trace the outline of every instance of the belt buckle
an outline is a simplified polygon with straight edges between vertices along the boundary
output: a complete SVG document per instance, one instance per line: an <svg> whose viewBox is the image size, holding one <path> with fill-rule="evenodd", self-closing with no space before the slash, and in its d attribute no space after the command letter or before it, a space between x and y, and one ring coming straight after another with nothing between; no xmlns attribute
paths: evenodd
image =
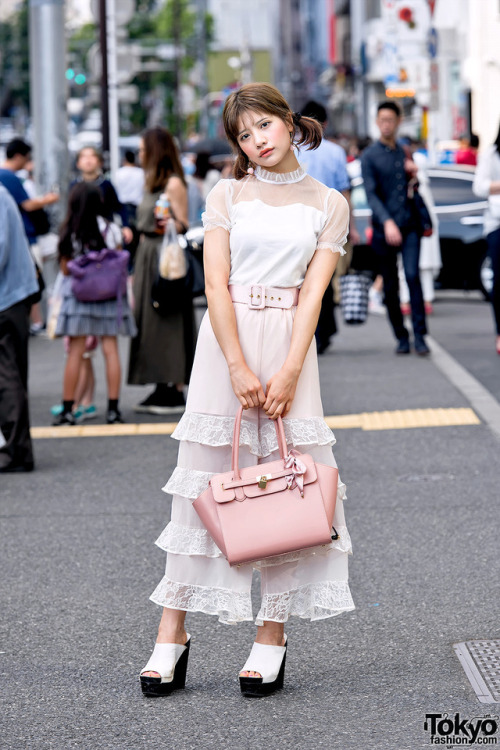
<svg viewBox="0 0 500 750"><path fill-rule="evenodd" d="M248 304L251 309L264 309L266 300L265 299L265 285L250 285L250 300Z"/></svg>

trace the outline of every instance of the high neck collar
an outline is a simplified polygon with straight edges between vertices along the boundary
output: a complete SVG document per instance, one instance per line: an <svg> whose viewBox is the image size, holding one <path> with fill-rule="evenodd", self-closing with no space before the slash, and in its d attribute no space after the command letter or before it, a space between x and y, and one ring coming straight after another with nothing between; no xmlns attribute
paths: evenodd
<svg viewBox="0 0 500 750"><path fill-rule="evenodd" d="M306 175L306 172L301 165L294 171L281 173L282 172L272 172L264 169L260 166L257 166L254 173L257 179L264 182L279 184L288 184L301 181Z"/></svg>

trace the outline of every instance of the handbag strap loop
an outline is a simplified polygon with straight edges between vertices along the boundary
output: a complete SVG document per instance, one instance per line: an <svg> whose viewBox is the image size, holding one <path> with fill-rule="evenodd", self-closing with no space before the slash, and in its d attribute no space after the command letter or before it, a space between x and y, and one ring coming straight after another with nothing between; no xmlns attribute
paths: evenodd
<svg viewBox="0 0 500 750"><path fill-rule="evenodd" d="M234 474L234 479L239 479L241 478L239 470L239 448L241 423L243 411L243 407L240 406L236 415L233 434L232 457L232 470ZM287 446L282 419L280 415L276 420L270 420L274 421L280 455L283 460L285 460L287 453Z"/></svg>

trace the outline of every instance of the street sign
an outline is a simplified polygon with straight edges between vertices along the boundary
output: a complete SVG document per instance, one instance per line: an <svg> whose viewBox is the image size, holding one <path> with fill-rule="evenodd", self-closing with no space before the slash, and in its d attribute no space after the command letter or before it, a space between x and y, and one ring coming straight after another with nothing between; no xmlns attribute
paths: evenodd
<svg viewBox="0 0 500 750"><path fill-rule="evenodd" d="M427 47L430 59L436 59L438 52L438 33L435 27L430 27L427 38Z"/></svg>
<svg viewBox="0 0 500 750"><path fill-rule="evenodd" d="M140 55L140 46L136 44L129 44L123 45L121 44L116 47L117 57L117 78L116 83L121 84L127 83L141 70ZM99 80L101 75L101 66L102 62L100 52L100 44L94 43L90 48L87 55L87 64L94 80Z"/></svg>

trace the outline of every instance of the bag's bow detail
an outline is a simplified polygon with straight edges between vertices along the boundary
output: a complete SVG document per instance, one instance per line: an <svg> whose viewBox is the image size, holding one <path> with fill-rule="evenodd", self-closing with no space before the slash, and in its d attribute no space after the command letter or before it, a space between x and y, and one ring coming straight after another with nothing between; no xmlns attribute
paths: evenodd
<svg viewBox="0 0 500 750"><path fill-rule="evenodd" d="M289 490L298 487L302 498L304 495L304 475L307 469L306 465L300 460L300 453L294 449L291 449L285 460L285 468L290 469L291 467L293 473L289 476L287 476L287 485Z"/></svg>

